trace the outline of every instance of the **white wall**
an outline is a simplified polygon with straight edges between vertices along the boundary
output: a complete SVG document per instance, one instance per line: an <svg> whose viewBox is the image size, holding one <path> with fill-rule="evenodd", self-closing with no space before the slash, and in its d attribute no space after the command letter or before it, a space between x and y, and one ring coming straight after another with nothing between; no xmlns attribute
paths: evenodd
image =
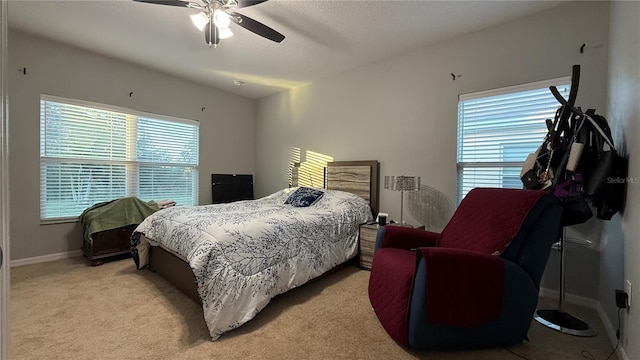
<svg viewBox="0 0 640 360"><path fill-rule="evenodd" d="M640 83L640 2L632 1L613 1L611 5L611 19L609 53L609 70L608 119L616 138L616 144L622 153L629 156L629 178L634 180L628 183L626 207L622 216L604 228L599 300L609 320L615 328L617 324L616 308L614 304L614 289L624 289L624 280L630 280L633 287L631 308L627 311L623 311L623 326L621 343L628 359L640 359L640 300L640 224L638 220L640 216L640 182L640 160L638 156L640 152Z"/></svg>
<svg viewBox="0 0 640 360"><path fill-rule="evenodd" d="M456 190L457 95L467 93L571 75L572 64L580 64L582 73L577 105L605 112L607 75L608 2L575 2L500 26L453 39L401 56L325 79L312 84L259 100L258 108L256 173L260 179L255 190L260 196L286 186L286 167L288 149L296 147L333 156L335 160L380 160L382 175L421 175L422 182L444 192L454 202ZM595 299L598 294L598 248L575 247L567 257L567 292ZM381 210L399 219L400 197L399 193L381 189ZM557 252L553 254L542 286L557 288ZM584 54L579 51L582 43L587 44ZM453 81L450 73L462 76ZM412 220L405 210L405 220Z"/></svg>
<svg viewBox="0 0 640 360"><path fill-rule="evenodd" d="M167 115L200 121L200 163L199 200L201 204L211 203L211 173L253 173L255 164L255 133L256 101L183 80L123 62L15 31L9 30L9 72L8 87L9 99L11 215L11 259L21 259L79 250L82 244L82 232L78 223L39 225L39 101L41 93L101 103L147 112ZM27 68L26 75L16 70Z"/></svg>

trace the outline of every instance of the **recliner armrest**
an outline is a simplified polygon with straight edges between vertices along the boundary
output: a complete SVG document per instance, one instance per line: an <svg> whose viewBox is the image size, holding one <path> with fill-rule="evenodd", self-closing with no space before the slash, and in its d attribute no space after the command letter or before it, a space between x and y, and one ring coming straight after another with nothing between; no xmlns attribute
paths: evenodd
<svg viewBox="0 0 640 360"><path fill-rule="evenodd" d="M440 238L440 234L426 230L400 226L388 225L379 228L376 239L375 249L386 247L390 247L408 249L414 249L422 247L433 247L437 246Z"/></svg>

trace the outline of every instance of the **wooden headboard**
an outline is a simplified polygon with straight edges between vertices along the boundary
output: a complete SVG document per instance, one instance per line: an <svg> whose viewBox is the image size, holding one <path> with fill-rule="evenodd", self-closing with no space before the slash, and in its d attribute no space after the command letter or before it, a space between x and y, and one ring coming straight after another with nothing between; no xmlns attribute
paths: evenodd
<svg viewBox="0 0 640 360"><path fill-rule="evenodd" d="M369 201L374 219L377 215L379 210L379 162L375 160L367 161L340 161L327 163L325 174L325 186L327 189L338 190L353 193Z"/></svg>

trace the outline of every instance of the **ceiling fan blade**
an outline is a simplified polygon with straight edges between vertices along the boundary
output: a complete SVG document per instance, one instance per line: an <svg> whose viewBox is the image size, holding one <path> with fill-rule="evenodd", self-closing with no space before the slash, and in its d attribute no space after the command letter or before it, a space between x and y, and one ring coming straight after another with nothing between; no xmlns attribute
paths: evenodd
<svg viewBox="0 0 640 360"><path fill-rule="evenodd" d="M278 43L282 42L285 36L273 29L249 17L234 12L230 14L233 22L246 29L254 33Z"/></svg>
<svg viewBox="0 0 640 360"><path fill-rule="evenodd" d="M217 29L214 24L214 26L213 27L210 21L205 27L204 32L205 36L205 40L208 45L216 45L218 44L220 40L218 34Z"/></svg>
<svg viewBox="0 0 640 360"><path fill-rule="evenodd" d="M251 6L256 5L269 0L236 0L237 4L237 8L242 8Z"/></svg>
<svg viewBox="0 0 640 360"><path fill-rule="evenodd" d="M189 7L189 2L185 1L177 0L132 0L136 2L155 4L161 5L165 5L181 7Z"/></svg>

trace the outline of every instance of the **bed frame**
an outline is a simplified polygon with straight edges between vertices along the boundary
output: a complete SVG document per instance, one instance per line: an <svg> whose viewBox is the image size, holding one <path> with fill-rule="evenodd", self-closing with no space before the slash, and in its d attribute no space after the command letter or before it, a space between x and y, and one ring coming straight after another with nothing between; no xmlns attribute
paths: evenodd
<svg viewBox="0 0 640 360"><path fill-rule="evenodd" d="M378 161L342 161L338 162L329 162L325 170L325 188L334 190L338 190L356 194L368 201L371 207L374 218L377 217L379 209L379 165Z"/></svg>
<svg viewBox="0 0 640 360"><path fill-rule="evenodd" d="M375 219L379 209L379 161L372 160L370 161L349 161L329 162L325 170L325 188L353 193L369 201ZM201 303L197 288L196 280L188 263L170 252L158 246L151 246L149 250L149 269L158 274L178 289L198 303ZM347 261L324 274L329 274L349 265L351 261Z"/></svg>

